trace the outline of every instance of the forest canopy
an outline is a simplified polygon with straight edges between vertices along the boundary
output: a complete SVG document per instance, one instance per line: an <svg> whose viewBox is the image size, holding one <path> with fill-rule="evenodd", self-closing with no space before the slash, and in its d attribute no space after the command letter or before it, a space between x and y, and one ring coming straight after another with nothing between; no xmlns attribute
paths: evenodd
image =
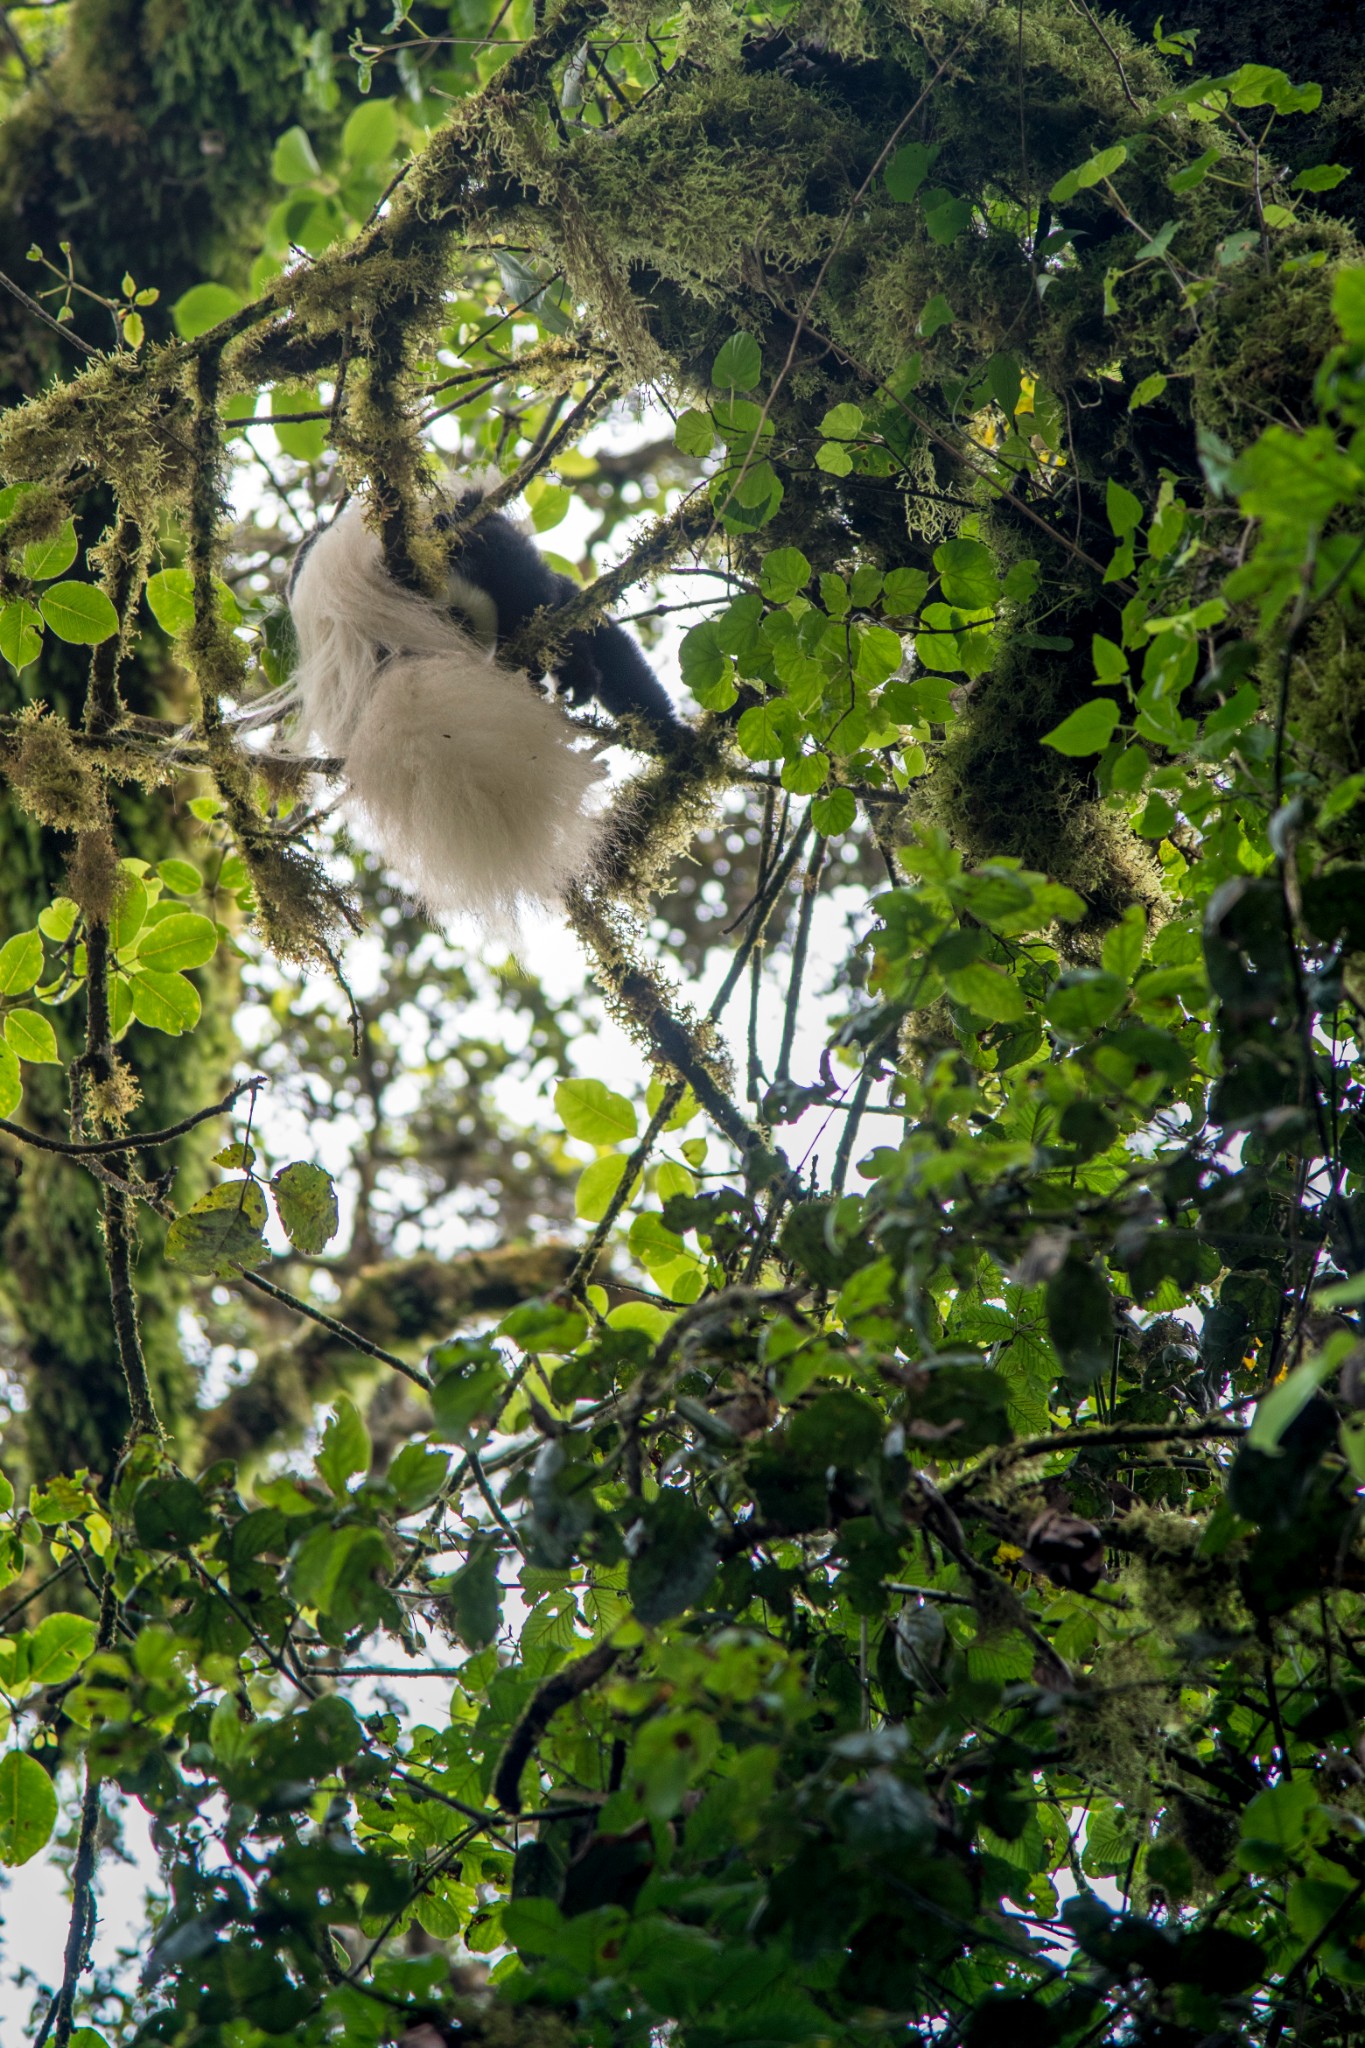
<svg viewBox="0 0 1365 2048"><path fill-rule="evenodd" d="M7 1908L35 1871L61 1869L69 1927L50 1965L9 1946L10 1992L37 2048L407 2047L1334 2048L1365 2033L1365 1069L1365 290L1359 28L1352 9L1036 0L692 0L671 14L628 0L54 0L0 8L0 1793ZM594 860L519 932L429 916L346 799L347 769L291 717L290 564L344 505L411 614L447 599L450 490L470 474L532 533L569 596L498 640L496 684L522 693L611 617L638 635L683 724L574 704L566 742L603 764ZM147 1885L146 1928L122 1949L98 1931L118 1886Z"/></svg>

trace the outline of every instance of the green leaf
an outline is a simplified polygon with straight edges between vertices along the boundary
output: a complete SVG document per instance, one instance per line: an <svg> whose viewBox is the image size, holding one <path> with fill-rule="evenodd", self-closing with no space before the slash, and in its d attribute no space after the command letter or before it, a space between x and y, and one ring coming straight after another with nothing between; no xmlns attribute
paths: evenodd
<svg viewBox="0 0 1365 2048"><path fill-rule="evenodd" d="M393 1460L385 1476L385 1482L397 1501L401 1513L405 1515L420 1512L437 1499L449 1472L450 1459L446 1453L431 1449L417 1441L405 1445Z"/></svg>
<svg viewBox="0 0 1365 2048"><path fill-rule="evenodd" d="M61 1061L53 1026L47 1017L31 1010L23 1009L8 1013L4 1020L4 1038L19 1059L28 1063L61 1065Z"/></svg>
<svg viewBox="0 0 1365 2048"><path fill-rule="evenodd" d="M1141 963L1146 940L1146 917L1140 905L1128 906L1121 922L1106 933L1102 945L1102 965L1104 970L1130 985Z"/></svg>
<svg viewBox="0 0 1365 2048"><path fill-rule="evenodd" d="M972 216L972 206L969 202L943 190L926 191L921 202L927 229L932 241L942 246L950 245L969 224Z"/></svg>
<svg viewBox="0 0 1365 2048"><path fill-rule="evenodd" d="M1325 163L1305 168L1292 179L1292 189L1307 192L1320 192L1334 189L1350 175L1347 167L1334 163Z"/></svg>
<svg viewBox="0 0 1365 2048"><path fill-rule="evenodd" d="M979 960L945 976L946 985L953 1000L990 1022L1011 1023L1020 1021L1027 1013L1027 1005L1021 989L1008 973L986 961Z"/></svg>
<svg viewBox="0 0 1365 2048"><path fill-rule="evenodd" d="M1048 196L1054 204L1064 204L1080 190L1090 188L1107 178L1127 160L1128 152L1126 145L1117 144L1092 156L1074 170L1066 174L1053 185Z"/></svg>
<svg viewBox="0 0 1365 2048"><path fill-rule="evenodd" d="M784 605L805 588L811 578L811 565L805 554L797 547L784 547L768 553L763 560L760 575L760 590L773 603Z"/></svg>
<svg viewBox="0 0 1365 2048"><path fill-rule="evenodd" d="M1067 756L1078 757L1101 752L1111 739L1120 717L1120 707L1113 699L1097 697L1079 708L1049 732L1043 735L1041 743Z"/></svg>
<svg viewBox="0 0 1365 2048"><path fill-rule="evenodd" d="M158 877L169 891L179 896L190 896L199 892L202 887L202 876L199 869L189 862L178 858L171 858L158 863L156 871Z"/></svg>
<svg viewBox="0 0 1365 2048"><path fill-rule="evenodd" d="M1347 342L1359 342L1365 339L1365 266L1357 264L1340 269L1333 281L1333 312Z"/></svg>
<svg viewBox="0 0 1365 2048"><path fill-rule="evenodd" d="M94 1649L96 1640L96 1625L90 1618L69 1612L58 1612L45 1617L34 1630L27 1643L29 1684L36 1688L64 1683L74 1676Z"/></svg>
<svg viewBox="0 0 1365 2048"><path fill-rule="evenodd" d="M194 622L193 579L189 569L173 568L158 572L148 579L145 592L148 605L158 625L172 637L181 636L189 632Z"/></svg>
<svg viewBox="0 0 1365 2048"><path fill-rule="evenodd" d="M1170 175L1167 181L1170 189L1176 193L1184 193L1197 188L1204 181L1212 167L1222 159L1222 151L1216 147L1210 147L1191 163Z"/></svg>
<svg viewBox="0 0 1365 2048"><path fill-rule="evenodd" d="M754 388L759 381L762 365L761 352L757 341L748 333L741 331L733 335L722 345L713 363L711 381L716 389L746 391Z"/></svg>
<svg viewBox="0 0 1365 2048"><path fill-rule="evenodd" d="M76 559L78 544L74 520L68 519L57 535L45 540L33 542L25 546L20 557L21 572L34 582L47 581L64 573Z"/></svg>
<svg viewBox="0 0 1365 2048"><path fill-rule="evenodd" d="M361 103L349 116L342 131L342 150L345 158L351 165L366 166L384 162L393 154L398 138L398 123L394 102L385 98ZM294 181L280 177L276 171L277 182L288 183Z"/></svg>
<svg viewBox="0 0 1365 2048"><path fill-rule="evenodd" d="M217 1277L229 1277L238 1265L257 1265L267 1256L263 1235L268 1213L264 1194L253 1180L228 1182L211 1190L171 1224L166 1237L166 1261L194 1273Z"/></svg>
<svg viewBox="0 0 1365 2048"><path fill-rule="evenodd" d="M291 1243L301 1253L312 1256L320 1254L339 1228L338 1202L331 1176L320 1166L306 1162L295 1162L284 1167L272 1178L271 1185L281 1223Z"/></svg>
<svg viewBox="0 0 1365 2048"><path fill-rule="evenodd" d="M1233 105L1244 108L1269 104L1280 115L1315 112L1322 100L1322 87L1315 83L1295 87L1283 71L1261 63L1246 63L1223 82L1229 92Z"/></svg>
<svg viewBox="0 0 1365 2048"><path fill-rule="evenodd" d="M800 729L798 717L791 703L783 698L775 698L746 710L739 720L735 737L742 752L750 759L756 761L778 760L796 752L800 744Z"/></svg>
<svg viewBox="0 0 1365 2048"><path fill-rule="evenodd" d="M1048 1021L1058 1035L1075 1044L1083 1044L1111 1021L1124 1004L1128 989L1119 977L1103 970L1075 969L1064 974L1050 993L1045 1008Z"/></svg>
<svg viewBox="0 0 1365 2048"><path fill-rule="evenodd" d="M491 1544L477 1544L464 1564L445 1582L450 1614L457 1637L466 1648L476 1650L493 1641L498 1631L501 1612L501 1587L499 1582L497 1552Z"/></svg>
<svg viewBox="0 0 1365 2048"><path fill-rule="evenodd" d="M392 1563L385 1539L377 1528L351 1524L340 1527L319 1526L304 1538L290 1572L290 1587L296 1599L347 1628L378 1620L385 1597L379 1580Z"/></svg>
<svg viewBox="0 0 1365 2048"><path fill-rule="evenodd" d="M0 1862L9 1867L21 1866L46 1846L56 1824L58 1805L51 1778L35 1758L22 1751L11 1749L0 1760Z"/></svg>
<svg viewBox="0 0 1365 2048"><path fill-rule="evenodd" d="M272 430L282 451L298 462L313 462L319 458L327 444L328 422L324 418L315 421L275 422ZM320 403L316 385L275 386L271 393L271 416L273 423L276 415L318 410Z"/></svg>
<svg viewBox="0 0 1365 2048"><path fill-rule="evenodd" d="M79 908L73 900L64 896L58 896L38 914L38 926L43 935L53 942L59 944L65 941L73 930L79 915ZM0 961L4 957L0 951Z"/></svg>
<svg viewBox="0 0 1365 2048"><path fill-rule="evenodd" d="M622 1153L612 1152L590 1162L579 1177L575 1190L575 1214L583 1221L596 1224L605 1216L615 1196L626 1166L626 1157Z"/></svg>
<svg viewBox="0 0 1365 2048"><path fill-rule="evenodd" d="M814 800L811 809L812 823L816 831L825 837L832 837L849 830L855 822L857 812L856 801L850 790L838 788Z"/></svg>
<svg viewBox="0 0 1365 2048"><path fill-rule="evenodd" d="M825 786L830 770L830 759L826 753L818 752L797 755L785 761L781 773L782 788L795 795L815 795Z"/></svg>
<svg viewBox="0 0 1365 2048"><path fill-rule="evenodd" d="M150 925L141 936L137 950L138 971L154 970L162 975L202 967L213 957L218 945L218 930L213 920L199 913L177 910Z"/></svg>
<svg viewBox="0 0 1365 2048"><path fill-rule="evenodd" d="M715 444L715 429L710 413L689 407L680 414L675 426L674 441L680 452L700 459L709 455Z"/></svg>
<svg viewBox="0 0 1365 2048"><path fill-rule="evenodd" d="M348 1492L348 1481L355 1476L369 1471L372 1455L370 1437L359 1411L350 1399L341 1399L325 1427L316 1461L317 1471L335 1496L344 1497Z"/></svg>
<svg viewBox="0 0 1365 2048"><path fill-rule="evenodd" d="M497 1413L507 1394L507 1374L500 1364L487 1358L477 1347L450 1347L459 1353L453 1369L439 1372L432 1400L435 1433L444 1440L464 1442L477 1426L490 1419ZM439 1367L440 1352L433 1354L432 1367Z"/></svg>
<svg viewBox="0 0 1365 2048"><path fill-rule="evenodd" d="M683 637L679 654L681 678L699 701L704 701L703 692L709 692L722 683L730 683L731 663L720 644L715 621L707 621L689 630Z"/></svg>
<svg viewBox="0 0 1365 2048"><path fill-rule="evenodd" d="M46 624L58 638L70 644L95 645L115 636L120 622L114 607L106 592L91 584L75 581L68 581L51 585L41 596L39 606Z"/></svg>
<svg viewBox="0 0 1365 2048"><path fill-rule="evenodd" d="M639 1622L653 1627L692 1606L709 1588L717 1567L716 1539L708 1517L681 1492L666 1488L652 1502L642 1503L626 1538L630 1558L626 1588Z"/></svg>
<svg viewBox="0 0 1365 2048"><path fill-rule="evenodd" d="M898 617L913 616L918 613L927 595L929 580L925 572L917 569L897 568L889 572L884 579L882 598L883 611L889 616Z"/></svg>
<svg viewBox="0 0 1365 2048"><path fill-rule="evenodd" d="M1122 539L1130 535L1138 528L1142 513L1141 503L1133 493L1110 477L1106 485L1106 508L1111 530Z"/></svg>
<svg viewBox="0 0 1365 2048"><path fill-rule="evenodd" d="M889 159L884 169L883 176L888 193L895 202L904 204L913 201L939 153L939 146L914 142L901 146Z"/></svg>
<svg viewBox="0 0 1365 2048"><path fill-rule="evenodd" d="M1070 1385L1077 1390L1087 1387L1112 1367L1116 1337L1114 1307L1110 1289L1097 1265L1073 1251L1046 1285L1045 1302L1048 1331Z"/></svg>
<svg viewBox="0 0 1365 2048"><path fill-rule="evenodd" d="M0 653L15 671L21 671L39 656L42 646L42 615L28 600L19 599L7 603L0 611Z"/></svg>
<svg viewBox="0 0 1365 2048"><path fill-rule="evenodd" d="M1168 381L1167 377L1160 373L1152 373L1142 379L1134 389L1129 401L1129 412L1133 411L1153 401L1165 391Z"/></svg>
<svg viewBox="0 0 1365 2048"><path fill-rule="evenodd" d="M22 1099L23 1087L19 1064L15 1054L6 1041L0 1040L0 1117L11 1117Z"/></svg>
<svg viewBox="0 0 1365 2048"><path fill-rule="evenodd" d="M851 402L842 402L829 409L822 419L819 430L822 435L831 440L847 440L856 438L863 428L864 416L862 409Z"/></svg>
<svg viewBox="0 0 1365 2048"><path fill-rule="evenodd" d="M238 294L224 285L205 282L192 287L181 296L172 309L172 319L181 340L190 341L207 332L240 311L244 302Z"/></svg>
<svg viewBox="0 0 1365 2048"><path fill-rule="evenodd" d="M34 929L13 935L0 949L0 995L12 996L33 988L41 978L44 959L42 941L38 931Z"/></svg>
<svg viewBox="0 0 1365 2048"><path fill-rule="evenodd" d="M275 182L285 186L307 184L319 176L320 166L307 133L302 127L295 125L287 130L277 141L272 155L271 172Z"/></svg>
<svg viewBox="0 0 1365 2048"><path fill-rule="evenodd" d="M202 1006L198 992L184 976L176 972L145 972L140 965L129 977L133 1015L140 1024L174 1037L195 1028L201 1016Z"/></svg>
<svg viewBox="0 0 1365 2048"><path fill-rule="evenodd" d="M941 293L932 296L925 305L916 324L916 332L928 340L943 328L952 324L955 314L947 298Z"/></svg>
<svg viewBox="0 0 1365 2048"><path fill-rule="evenodd" d="M934 551L934 564L940 575L941 593L946 604L966 610L982 609L994 606L1001 594L993 554L981 543L971 539L956 539L940 544Z"/></svg>
<svg viewBox="0 0 1365 2048"><path fill-rule="evenodd" d="M600 1146L613 1146L635 1138L638 1131L637 1114L632 1103L598 1079L574 1078L558 1083L555 1092L556 1111L569 1136Z"/></svg>

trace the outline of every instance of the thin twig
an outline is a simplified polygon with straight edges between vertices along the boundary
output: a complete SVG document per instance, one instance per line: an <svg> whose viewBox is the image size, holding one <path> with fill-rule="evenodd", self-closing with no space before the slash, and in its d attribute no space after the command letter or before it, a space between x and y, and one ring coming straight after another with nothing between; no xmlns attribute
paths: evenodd
<svg viewBox="0 0 1365 2048"><path fill-rule="evenodd" d="M1115 66L1125 98L1137 113L1142 114L1143 110L1130 88L1120 54L1105 33L1103 28L1084 0L1070 0L1071 6L1091 27L1110 56Z"/></svg>
<svg viewBox="0 0 1365 2048"><path fill-rule="evenodd" d="M101 352L75 332L71 325L60 322L4 272L0 270L0 286L10 293L34 317L67 340L87 357L96 356Z"/></svg>
<svg viewBox="0 0 1365 2048"><path fill-rule="evenodd" d="M336 1336L354 1349L395 1369L427 1393L432 1391L435 1383L424 1371L366 1338L356 1330L260 1275L242 1268L233 1276L237 1284L248 1286L273 1298Z"/></svg>
<svg viewBox="0 0 1365 2048"><path fill-rule="evenodd" d="M127 1135L101 1140L79 1141L61 1141L37 1133L0 1117L0 1131L31 1147L77 1159L85 1159L131 1151L147 1150L176 1140L200 1124L228 1111L244 1092L267 1085L266 1076L257 1075L236 1085L221 1101L193 1113L174 1125L152 1133Z"/></svg>

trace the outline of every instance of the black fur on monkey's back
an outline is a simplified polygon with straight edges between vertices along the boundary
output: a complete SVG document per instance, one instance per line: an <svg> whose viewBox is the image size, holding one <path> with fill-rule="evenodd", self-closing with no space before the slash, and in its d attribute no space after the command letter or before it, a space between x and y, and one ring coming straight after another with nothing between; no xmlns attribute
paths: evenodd
<svg viewBox="0 0 1365 2048"><path fill-rule="evenodd" d="M476 485L459 491L434 523L450 536L448 563L452 573L451 608L462 610L459 585L466 582L493 603L498 644L512 640L541 609L556 611L580 594L574 580L552 569L526 534L500 512L488 514L466 535L459 534L460 523L487 494ZM569 634L550 671L561 694L577 706L594 699L614 719L636 715L662 738L677 734L680 725L668 695L631 635L619 624L606 620Z"/></svg>

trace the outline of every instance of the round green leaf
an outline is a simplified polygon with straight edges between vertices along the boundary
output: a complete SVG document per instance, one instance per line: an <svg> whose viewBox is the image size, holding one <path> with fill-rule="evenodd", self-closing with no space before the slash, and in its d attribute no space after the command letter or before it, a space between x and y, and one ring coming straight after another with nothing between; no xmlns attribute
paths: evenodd
<svg viewBox="0 0 1365 2048"><path fill-rule="evenodd" d="M590 1223L599 1222L606 1213L619 1186L626 1164L625 1155L613 1151L589 1163L580 1176L575 1189L575 1213L580 1219Z"/></svg>
<svg viewBox="0 0 1365 2048"><path fill-rule="evenodd" d="M188 896L198 893L202 885L202 877L199 869L189 862L178 858L171 858L159 863L156 870L158 876L168 890L177 895Z"/></svg>
<svg viewBox="0 0 1365 2048"><path fill-rule="evenodd" d="M771 602L785 605L808 584L811 574L811 564L801 549L794 547L783 547L770 552L763 560L760 577L760 590Z"/></svg>
<svg viewBox="0 0 1365 2048"><path fill-rule="evenodd" d="M58 896L38 914L38 926L44 936L55 943L60 944L68 938L79 915L79 908L73 900L64 896Z"/></svg>
<svg viewBox="0 0 1365 2048"><path fill-rule="evenodd" d="M1042 736L1042 743L1067 756L1078 757L1100 752L1108 744L1119 721L1120 707L1111 698L1096 698L1071 714L1050 732Z"/></svg>
<svg viewBox="0 0 1365 2048"><path fill-rule="evenodd" d="M21 551L20 562L22 573L33 581L47 581L64 573L76 558L78 547L74 521L68 519L57 534L47 539L30 543Z"/></svg>
<svg viewBox="0 0 1365 2048"><path fill-rule="evenodd" d="M184 340L192 340L213 328L240 310L243 302L238 294L221 284L203 283L190 288L172 307L172 318L178 335Z"/></svg>
<svg viewBox="0 0 1365 2048"><path fill-rule="evenodd" d="M309 1255L319 1254L337 1231L339 1220L337 1198L331 1178L322 1167L306 1162L294 1162L275 1175L271 1183L281 1223L290 1241L299 1251Z"/></svg>
<svg viewBox="0 0 1365 2048"><path fill-rule="evenodd" d="M811 819L816 831L827 838L849 830L856 818L856 801L848 789L836 788L824 796L817 797L811 806Z"/></svg>
<svg viewBox="0 0 1365 2048"><path fill-rule="evenodd" d="M781 773L782 788L795 795L813 795L823 788L829 773L830 763L827 753L817 751L811 754L801 754L785 761Z"/></svg>
<svg viewBox="0 0 1365 2048"><path fill-rule="evenodd" d="M712 385L719 389L750 390L757 385L761 372L761 353L757 341L750 335L741 331L730 337L722 346L715 359L712 370Z"/></svg>
<svg viewBox="0 0 1365 2048"><path fill-rule="evenodd" d="M1017 983L1001 969L985 961L977 960L945 977L951 999L990 1022L1010 1023L1020 1021L1028 1013L1025 999Z"/></svg>
<svg viewBox="0 0 1365 2048"><path fill-rule="evenodd" d="M96 1624L89 1618L71 1612L57 1612L44 1618L30 1636L27 1646L30 1685L35 1688L65 1683L76 1673L95 1647Z"/></svg>
<svg viewBox="0 0 1365 2048"><path fill-rule="evenodd" d="M271 166L272 175L277 183L288 186L308 183L319 175L320 167L308 136L302 127L296 125L287 130L279 139L273 152Z"/></svg>
<svg viewBox="0 0 1365 2048"><path fill-rule="evenodd" d="M393 102L389 100L371 100L358 105L348 118L342 132L342 151L349 164L360 166L383 162L393 153L398 137L398 122ZM286 136L279 147L283 148Z"/></svg>
<svg viewBox="0 0 1365 2048"><path fill-rule="evenodd" d="M198 993L190 982L180 973L146 972L140 967L130 978L133 1016L144 1025L175 1037L197 1026L202 1008Z"/></svg>
<svg viewBox="0 0 1365 2048"><path fill-rule="evenodd" d="M157 623L164 631L173 636L183 635L191 629L194 619L193 592L193 578L187 569L177 567L160 571L148 579L145 593L148 605Z"/></svg>
<svg viewBox="0 0 1365 2048"><path fill-rule="evenodd" d="M148 579L145 593L149 608L160 627L173 638L188 634L194 624L194 583L190 571L182 566L159 571ZM240 608L234 595L226 584L214 578L214 595L219 616L232 626L241 618Z"/></svg>
<svg viewBox="0 0 1365 2048"><path fill-rule="evenodd" d="M140 971L155 970L161 974L202 967L212 958L218 943L217 927L213 920L199 913L175 910L172 914L160 919L145 931L138 946L138 966Z"/></svg>
<svg viewBox="0 0 1365 2048"><path fill-rule="evenodd" d="M793 706L786 699L779 698L751 708L742 715L736 730L737 744L749 759L759 761L783 759L799 747L799 721Z"/></svg>
<svg viewBox="0 0 1365 2048"><path fill-rule="evenodd" d="M715 441L715 430L710 414L689 407L680 414L675 427L674 442L681 453L704 458L710 453Z"/></svg>
<svg viewBox="0 0 1365 2048"><path fill-rule="evenodd" d="M118 630L118 616L107 594L92 584L76 581L66 581L50 586L40 597L40 609L47 625L57 637L71 644L96 645L114 636Z"/></svg>
<svg viewBox="0 0 1365 2048"><path fill-rule="evenodd" d="M38 930L29 930L12 936L0 949L0 994L11 995L22 993L35 986L40 979L43 967L43 948Z"/></svg>
<svg viewBox="0 0 1365 2048"><path fill-rule="evenodd" d="M4 1038L19 1059L30 1063L61 1064L53 1025L47 1017L31 1010L24 1009L9 1013L4 1020Z"/></svg>
<svg viewBox="0 0 1365 2048"><path fill-rule="evenodd" d="M57 1819L57 1797L50 1777L36 1759L21 1750L9 1750L0 1761L0 1863L12 1868L24 1864L47 1844Z"/></svg>
<svg viewBox="0 0 1365 2048"><path fill-rule="evenodd" d="M631 1102L598 1079L574 1078L559 1083L555 1092L555 1107L566 1131L572 1137L601 1146L613 1146L636 1137L638 1128L636 1112Z"/></svg>

